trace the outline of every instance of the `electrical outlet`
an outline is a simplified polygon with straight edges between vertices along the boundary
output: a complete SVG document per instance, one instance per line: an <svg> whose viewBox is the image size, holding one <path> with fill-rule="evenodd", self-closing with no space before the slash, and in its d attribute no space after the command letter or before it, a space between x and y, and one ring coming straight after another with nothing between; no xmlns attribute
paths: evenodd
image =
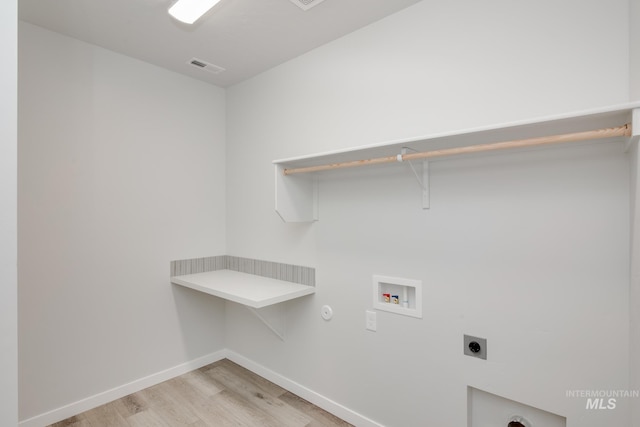
<svg viewBox="0 0 640 427"><path fill-rule="evenodd" d="M464 354L470 356L478 358L485 360L487 359L487 339L483 338L476 337L465 335L464 334L463 345Z"/></svg>
<svg viewBox="0 0 640 427"><path fill-rule="evenodd" d="M371 311L367 310L366 313L366 329L375 332L377 329L377 320L376 318L377 314L375 311Z"/></svg>

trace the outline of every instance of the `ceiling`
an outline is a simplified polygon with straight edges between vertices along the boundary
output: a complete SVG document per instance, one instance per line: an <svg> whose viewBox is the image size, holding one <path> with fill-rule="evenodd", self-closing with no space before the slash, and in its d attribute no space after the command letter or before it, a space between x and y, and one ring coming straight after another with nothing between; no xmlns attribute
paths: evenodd
<svg viewBox="0 0 640 427"><path fill-rule="evenodd" d="M19 0L19 18L24 21L199 79L223 87L231 86L418 2L420 0L311 0L318 3L306 11L296 5L303 0L223 0L192 26L183 24L169 17L167 10L174 0ZM226 69L217 75L189 64L192 57Z"/></svg>

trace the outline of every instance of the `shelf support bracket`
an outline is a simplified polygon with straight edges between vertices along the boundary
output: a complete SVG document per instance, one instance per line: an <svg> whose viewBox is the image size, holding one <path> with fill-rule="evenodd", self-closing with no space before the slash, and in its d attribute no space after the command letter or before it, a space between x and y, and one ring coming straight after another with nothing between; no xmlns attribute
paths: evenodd
<svg viewBox="0 0 640 427"><path fill-rule="evenodd" d="M285 322L284 313L281 307L278 307L282 304L276 304L276 305L259 309L248 306L244 306L272 332L281 340L285 342ZM279 325L274 325L274 321L278 321ZM279 310L276 312L271 310ZM272 318L270 320L266 317Z"/></svg>
<svg viewBox="0 0 640 427"><path fill-rule="evenodd" d="M427 160L423 160L423 168L422 191L422 203L423 209L430 209L430 182L429 163Z"/></svg>
<svg viewBox="0 0 640 427"><path fill-rule="evenodd" d="M430 209L430 183L429 164L428 160L424 159L422 161L422 178L419 176L410 160L407 162L409 165L418 183L422 190L422 205L423 209ZM403 162L403 159L406 154L408 147L403 147L400 154L396 157L398 162Z"/></svg>
<svg viewBox="0 0 640 427"><path fill-rule="evenodd" d="M627 137L625 148L625 152L628 152L634 142L637 144L640 140L640 108L632 109L631 128L631 136Z"/></svg>

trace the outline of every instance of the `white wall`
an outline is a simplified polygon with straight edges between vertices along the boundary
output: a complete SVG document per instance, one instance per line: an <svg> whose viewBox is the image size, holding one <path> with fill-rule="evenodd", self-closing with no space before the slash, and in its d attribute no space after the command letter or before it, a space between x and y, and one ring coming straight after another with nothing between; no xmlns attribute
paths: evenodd
<svg viewBox="0 0 640 427"><path fill-rule="evenodd" d="M18 357L17 346L17 185L17 0L10 0L0 3L0 49L3 59L0 69L0 145L0 379L0 425L9 427L17 424L18 417L17 378Z"/></svg>
<svg viewBox="0 0 640 427"><path fill-rule="evenodd" d="M169 261L225 253L225 95L222 89L21 22L20 26L19 147L19 228L20 417L21 421L223 349L224 304L169 283Z"/></svg>
<svg viewBox="0 0 640 427"><path fill-rule="evenodd" d="M640 390L640 278L640 176L639 172L640 160L640 151L636 142L630 152L630 160L632 172L631 179L631 210L632 214L631 221L631 270L630 293L629 303L630 309L630 373L631 381L630 388L634 390ZM632 425L640 425L640 405L637 404L633 406L632 416L633 420Z"/></svg>
<svg viewBox="0 0 640 427"><path fill-rule="evenodd" d="M630 340L631 383L630 388L636 390L640 390L640 268L640 184L638 172L638 166L640 162L638 147L636 142L630 155L630 160L633 170L631 199L632 205L632 244L630 296L629 300L631 313ZM629 31L630 37L630 101L640 100L640 0L629 0L630 8L630 26ZM632 425L640 425L640 404L633 405Z"/></svg>
<svg viewBox="0 0 640 427"><path fill-rule="evenodd" d="M620 146L595 145L436 162L432 165L432 210L422 212L416 183L405 169L379 168L322 175L320 187L320 222L313 224L282 224L273 209L272 159L627 102L629 94L627 4L625 0L516 2L459 0L448 2L424 2L227 90L228 253L317 266L317 295L289 304L287 339L282 343L236 306L227 306L227 347L386 426L461 426L466 422L466 385L568 417L568 426L629 425L630 402L621 402L615 411L585 412L585 400L565 397L566 390L628 388L629 168ZM364 331L364 311L371 306L370 281L374 273L421 279L425 284L425 318L419 320L378 313L378 333ZM489 338L489 361L464 358L461 347L463 332ZM332 304L336 315L328 324L318 316L321 304Z"/></svg>
<svg viewBox="0 0 640 427"><path fill-rule="evenodd" d="M629 14L630 18L629 36L630 42L630 100L640 100L640 0L629 0L630 10Z"/></svg>

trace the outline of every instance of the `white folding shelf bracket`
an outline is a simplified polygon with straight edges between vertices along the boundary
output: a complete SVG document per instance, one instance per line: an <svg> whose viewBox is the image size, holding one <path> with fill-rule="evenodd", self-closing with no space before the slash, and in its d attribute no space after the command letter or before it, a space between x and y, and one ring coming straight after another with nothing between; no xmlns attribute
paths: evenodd
<svg viewBox="0 0 640 427"><path fill-rule="evenodd" d="M258 319L273 333L281 340L285 341L286 320L284 311L279 307L283 304L276 304L276 305L258 309L248 306L243 306Z"/></svg>
<svg viewBox="0 0 640 427"><path fill-rule="evenodd" d="M430 209L430 188L429 181L430 177L429 170L429 163L425 158L422 162L422 177L419 176L410 160L407 162L418 183L421 188L422 192L422 205L423 209ZM406 153L408 148L407 147L403 147L400 154L397 155L397 162L404 162L403 157Z"/></svg>

